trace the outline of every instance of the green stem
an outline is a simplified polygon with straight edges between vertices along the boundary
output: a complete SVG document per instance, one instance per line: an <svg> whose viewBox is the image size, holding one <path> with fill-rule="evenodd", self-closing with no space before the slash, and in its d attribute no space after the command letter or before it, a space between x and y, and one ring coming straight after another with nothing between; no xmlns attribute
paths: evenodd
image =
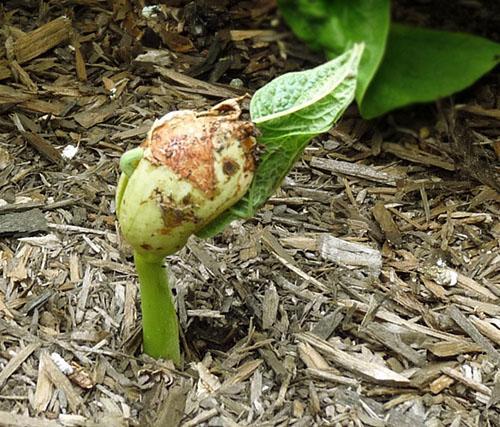
<svg viewBox="0 0 500 427"><path fill-rule="evenodd" d="M163 265L164 259L151 260L136 252L134 254L135 265L139 277L142 309L143 343L145 353L155 358L171 359L176 365L180 363L180 354L179 335L177 317L172 294L168 284L167 272Z"/></svg>

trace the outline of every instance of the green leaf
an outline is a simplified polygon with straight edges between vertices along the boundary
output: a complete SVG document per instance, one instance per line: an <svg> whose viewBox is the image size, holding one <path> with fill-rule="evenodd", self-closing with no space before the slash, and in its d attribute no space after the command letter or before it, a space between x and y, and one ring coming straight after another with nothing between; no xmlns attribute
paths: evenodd
<svg viewBox="0 0 500 427"><path fill-rule="evenodd" d="M390 18L390 0L337 0L333 1L325 0L316 1L306 0L279 0L278 4L285 19L296 35L305 41L313 48L324 50L330 58L336 56L345 51L357 42L365 42L365 50L359 68L356 96L358 103L362 102L364 95L382 60L389 30Z"/></svg>
<svg viewBox="0 0 500 427"><path fill-rule="evenodd" d="M234 206L226 211L197 234L201 237L209 237L215 235L234 219L252 217L273 193L290 170L309 142L313 137L328 130L338 120L354 98L358 65L363 51L363 45L356 44L351 50L320 66L310 70L285 74L277 78L256 92L251 101L250 108L251 118L261 132L258 142L264 146L264 152L261 157L250 188L244 197Z"/></svg>
<svg viewBox="0 0 500 427"><path fill-rule="evenodd" d="M404 25L392 24L385 57L361 104L361 113L366 118L373 118L396 108L418 102L427 102L450 95L467 87L500 62L500 44L472 35L409 27Z"/></svg>

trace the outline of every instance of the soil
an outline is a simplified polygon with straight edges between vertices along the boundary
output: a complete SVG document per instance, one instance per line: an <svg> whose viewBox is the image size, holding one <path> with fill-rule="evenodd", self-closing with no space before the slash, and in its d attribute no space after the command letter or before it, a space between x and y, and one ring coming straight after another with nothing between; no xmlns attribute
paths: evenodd
<svg viewBox="0 0 500 427"><path fill-rule="evenodd" d="M141 352L140 299L130 248L121 239L116 221L114 200L120 154L140 144L154 119L176 109L204 110L226 98L250 93L285 72L311 68L325 59L299 42L281 21L274 1L169 1L144 17L142 2L94 0L34 1L5 0L0 11L0 425L13 426L413 426L500 426L500 307L499 201L500 113L499 69L494 70L465 92L433 104L409 107L373 121L362 120L353 104L335 128L313 141L277 192L252 220L235 222L212 240L191 239L184 249L167 260L179 316L184 360L182 367L148 357ZM455 18L434 17L432 2L398 2L394 13L399 19L433 27L468 30L498 40L496 2L460 1ZM436 10L443 11L447 2L436 2Z"/></svg>

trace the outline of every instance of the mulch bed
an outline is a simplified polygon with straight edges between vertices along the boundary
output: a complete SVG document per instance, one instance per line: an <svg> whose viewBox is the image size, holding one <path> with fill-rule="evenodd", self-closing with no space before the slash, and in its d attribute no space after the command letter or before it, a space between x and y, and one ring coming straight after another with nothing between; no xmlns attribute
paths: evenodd
<svg viewBox="0 0 500 427"><path fill-rule="evenodd" d="M175 109L204 109L224 99L249 93L285 72L313 67L324 59L298 42L280 21L274 0L174 2L143 10L142 2L91 0L33 2L6 0L0 10L0 425L15 426L339 426L500 426L500 251L499 193L500 109L498 69L456 98L410 108L370 122L361 119L354 105L331 131L313 141L279 190L253 220L234 223L216 238L207 241L192 238L185 249L168 259L182 330L184 365L176 369L170 362L156 361L141 353L139 297L131 253L118 234L114 198L120 154L140 143L155 118ZM498 40L489 14L478 14L474 2L462 2L490 34ZM410 9L405 19L422 22L428 7L424 1L420 15Z"/></svg>

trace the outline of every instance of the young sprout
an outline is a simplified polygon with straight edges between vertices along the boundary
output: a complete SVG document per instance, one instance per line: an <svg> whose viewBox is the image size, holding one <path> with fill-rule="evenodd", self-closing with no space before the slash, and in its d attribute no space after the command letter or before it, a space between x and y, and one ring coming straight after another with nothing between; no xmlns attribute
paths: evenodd
<svg viewBox="0 0 500 427"><path fill-rule="evenodd" d="M251 122L239 120L241 112L237 99L230 99L219 104L208 111L199 113L188 110L172 112L155 121L144 143L139 147L125 153L120 160L121 175L116 194L117 215L124 238L133 247L135 264L139 279L141 296L144 351L153 357L173 360L177 365L180 361L179 331L173 299L164 267L164 258L180 250L186 243L189 237L200 230L239 200L247 192L254 175L255 128Z"/></svg>
<svg viewBox="0 0 500 427"><path fill-rule="evenodd" d="M207 237L215 234L235 218L250 218L274 192L312 138L328 130L339 118L354 98L358 66L364 46L356 43L350 50L322 65L310 70L288 73L273 80L255 93L250 104L251 122L240 120L239 99L226 100L206 112L183 111L173 112L156 121L142 146L123 154L120 163L122 172L117 190L116 205L122 234L134 249L134 258L141 289L144 351L153 357L171 359L176 363L180 363L180 354L177 319L172 296L163 267L165 257L181 249L193 233ZM259 144L264 147L257 169L254 161L256 144L254 122L259 128Z"/></svg>

